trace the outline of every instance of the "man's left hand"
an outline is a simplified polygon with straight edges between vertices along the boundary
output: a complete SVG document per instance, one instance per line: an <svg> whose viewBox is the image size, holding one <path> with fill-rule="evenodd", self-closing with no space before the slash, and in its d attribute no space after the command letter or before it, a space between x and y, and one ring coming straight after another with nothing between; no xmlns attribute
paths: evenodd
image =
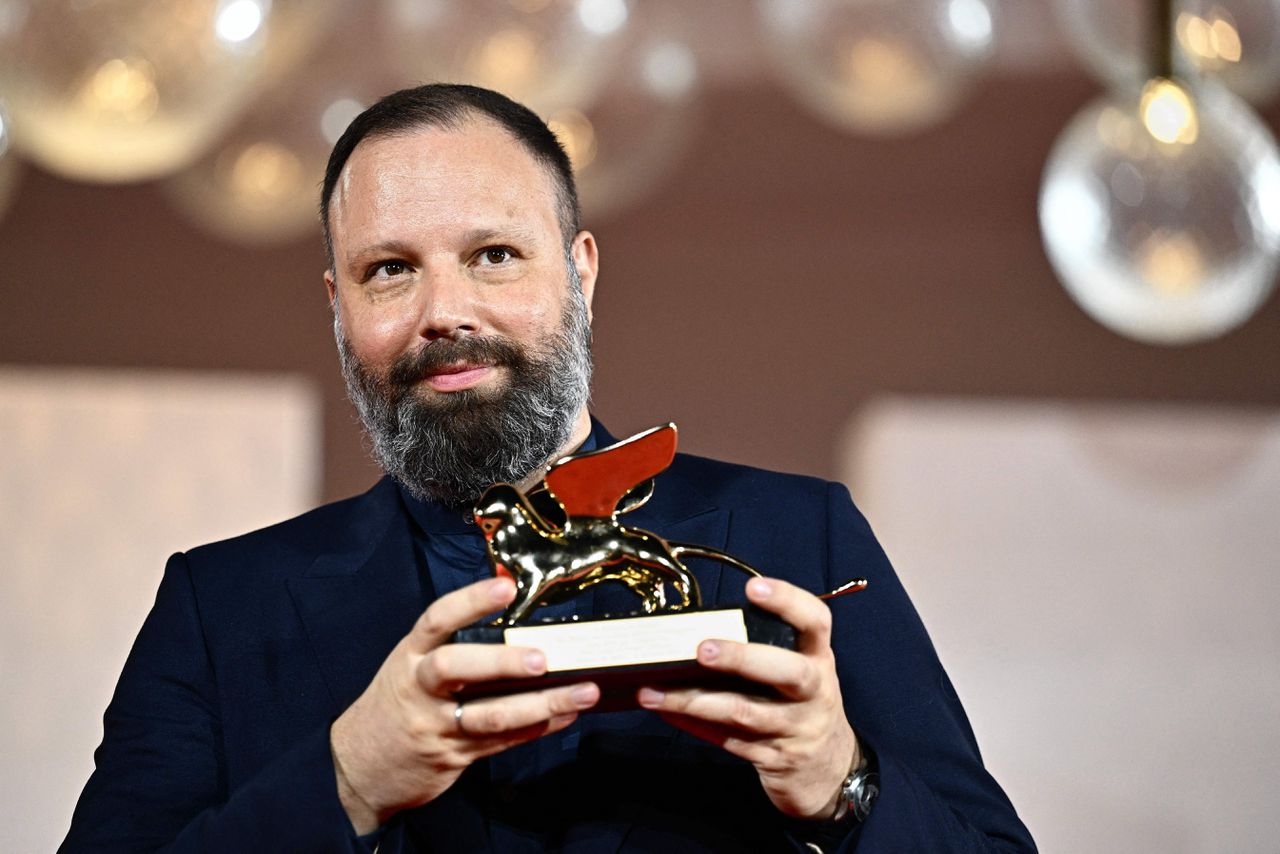
<svg viewBox="0 0 1280 854"><path fill-rule="evenodd" d="M830 641L832 616L826 604L815 596L787 582L772 578L753 578L746 586L749 601L779 616L798 629L798 649L794 652L766 645L719 640L702 641L696 653L699 663L711 670L743 677L776 689L772 697L694 687L642 687L637 695L641 706L657 711L669 722L754 764L769 800L783 813L797 818L824 819L833 814L840 785L860 757L858 741L845 715Z"/></svg>

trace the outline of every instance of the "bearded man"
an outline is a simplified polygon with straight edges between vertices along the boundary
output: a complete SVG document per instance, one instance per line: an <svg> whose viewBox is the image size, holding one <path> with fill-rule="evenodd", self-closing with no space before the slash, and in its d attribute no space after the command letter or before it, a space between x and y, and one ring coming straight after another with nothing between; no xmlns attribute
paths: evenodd
<svg viewBox="0 0 1280 854"><path fill-rule="evenodd" d="M674 540L722 548L772 573L747 584L713 569L699 575L706 598L720 604L755 603L798 628L797 651L708 638L697 649L703 667L759 683L761 692L653 684L637 689L635 711L589 713L601 694L592 681L459 702L462 688L545 673L546 659L537 649L448 643L451 634L512 602L513 584L491 576L468 507L494 481L531 487L555 458L615 441L588 413L591 303L599 270L596 239L581 228L570 163L553 135L534 114L496 93L467 86L431 85L391 94L356 119L334 148L321 195L330 264L325 276L343 373L386 477L366 494L246 536L174 556L105 716L105 736L63 850L302 851L776 851L1026 851L1034 846L1007 799L983 767L962 709L900 584L843 486L681 455L658 479L654 499L634 514L636 525ZM541 614L615 614L626 591L600 585ZM870 578L869 591L827 605L811 594L855 575Z"/></svg>

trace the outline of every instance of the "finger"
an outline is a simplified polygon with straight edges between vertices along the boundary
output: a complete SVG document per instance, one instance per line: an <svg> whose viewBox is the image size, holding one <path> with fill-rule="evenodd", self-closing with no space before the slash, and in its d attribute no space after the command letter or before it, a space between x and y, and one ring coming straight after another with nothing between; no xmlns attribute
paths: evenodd
<svg viewBox="0 0 1280 854"><path fill-rule="evenodd" d="M673 726L683 730L703 740L720 747L730 753L754 764L765 763L776 750L771 745L768 737L745 733L680 714L660 712L660 717Z"/></svg>
<svg viewBox="0 0 1280 854"><path fill-rule="evenodd" d="M460 738L472 738L517 733L527 728L540 726L558 717L591 708L599 700L600 692L594 682L579 684L466 702L455 727Z"/></svg>
<svg viewBox="0 0 1280 854"><path fill-rule="evenodd" d="M665 689L645 686L638 691L637 698L642 707L661 712L678 714L735 730L744 735L767 736L781 735L787 731L787 705L773 699L753 697L735 692L693 688Z"/></svg>
<svg viewBox="0 0 1280 854"><path fill-rule="evenodd" d="M515 595L514 583L508 578L494 578L468 585L439 598L419 617L408 636L410 646L415 652L424 653L446 642L453 632L510 603Z"/></svg>
<svg viewBox="0 0 1280 854"><path fill-rule="evenodd" d="M473 760L493 755L509 749L513 747L562 730L571 725L578 717L577 712L554 716L547 721L497 735L469 739L464 748Z"/></svg>
<svg viewBox="0 0 1280 854"><path fill-rule="evenodd" d="M443 696L459 691L466 685L500 679L514 679L542 675L546 670L546 656L538 649L497 644L443 644L430 651L417 663L417 678L424 690L437 696Z"/></svg>
<svg viewBox="0 0 1280 854"><path fill-rule="evenodd" d="M697 661L709 669L737 675L773 688L790 700L806 700L816 695L821 683L820 671L811 659L790 650L759 643L744 644L726 640L713 639L704 641L697 647Z"/></svg>
<svg viewBox="0 0 1280 854"><path fill-rule="evenodd" d="M779 616L798 630L798 651L805 655L829 649L831 633L831 613L828 606L814 595L785 581L774 578L757 577L750 580L746 586L747 596L752 603Z"/></svg>

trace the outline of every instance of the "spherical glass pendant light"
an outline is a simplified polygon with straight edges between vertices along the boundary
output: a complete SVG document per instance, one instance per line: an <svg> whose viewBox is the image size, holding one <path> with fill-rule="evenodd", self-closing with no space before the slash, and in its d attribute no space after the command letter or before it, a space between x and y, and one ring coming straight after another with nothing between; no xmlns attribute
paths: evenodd
<svg viewBox="0 0 1280 854"><path fill-rule="evenodd" d="M209 150L188 167L160 184L174 205L203 230L235 243L270 244L319 237L320 225L317 215L319 192L330 151L352 119L381 95L397 87L385 65L370 61L383 44L375 28L363 27L360 8L350 8L337 21L338 26L288 74L263 91L252 108Z"/></svg>
<svg viewBox="0 0 1280 854"><path fill-rule="evenodd" d="M210 142L251 96L260 60L271 0L115 0L109 3L80 0L0 0L0 89L8 99L16 143L23 153L47 168L71 178L106 182L140 180L170 173L191 160Z"/></svg>
<svg viewBox="0 0 1280 854"><path fill-rule="evenodd" d="M469 0L455 3L442 0L388 0L387 39L401 68L412 80L466 82L494 89L543 113L568 106L583 107L590 103L608 79L614 58L612 51L626 29L631 12L628 0Z"/></svg>
<svg viewBox="0 0 1280 854"><path fill-rule="evenodd" d="M627 46L618 59L619 73L601 98L585 110L566 108L551 113L548 122L566 147L573 164L584 212L589 219L608 217L634 204L656 188L686 146L696 126L699 71L693 52L684 43L656 32Z"/></svg>
<svg viewBox="0 0 1280 854"><path fill-rule="evenodd" d="M766 41L776 74L800 99L820 115L839 126L863 133L898 134L914 131L943 119L953 111L994 50L994 12L990 0L759 0Z"/></svg>
<svg viewBox="0 0 1280 854"><path fill-rule="evenodd" d="M1075 117L1056 143L1044 173L1039 205L1042 236L1055 271L1074 300L1097 321L1119 333L1149 343L1180 344L1216 337L1245 322L1272 290L1280 257L1280 161L1272 135L1246 104L1221 87L1208 82L1192 90L1170 79L1154 78L1141 88L1131 86L1091 103Z"/></svg>

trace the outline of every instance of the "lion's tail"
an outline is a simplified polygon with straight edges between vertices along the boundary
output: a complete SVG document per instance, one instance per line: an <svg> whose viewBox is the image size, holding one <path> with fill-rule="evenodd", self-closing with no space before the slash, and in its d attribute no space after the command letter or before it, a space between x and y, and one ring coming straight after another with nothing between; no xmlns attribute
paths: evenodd
<svg viewBox="0 0 1280 854"><path fill-rule="evenodd" d="M763 576L760 572L748 564L728 554L713 548L681 543L670 543L672 554L678 558L684 554L714 560L734 567L752 576Z"/></svg>
<svg viewBox="0 0 1280 854"><path fill-rule="evenodd" d="M685 554L709 559L730 565L750 575L760 577L764 574L748 564L714 548L678 543L671 543L671 553L677 558ZM864 578L855 578L840 585L833 590L817 595L818 599L827 600L865 589L869 582Z"/></svg>

